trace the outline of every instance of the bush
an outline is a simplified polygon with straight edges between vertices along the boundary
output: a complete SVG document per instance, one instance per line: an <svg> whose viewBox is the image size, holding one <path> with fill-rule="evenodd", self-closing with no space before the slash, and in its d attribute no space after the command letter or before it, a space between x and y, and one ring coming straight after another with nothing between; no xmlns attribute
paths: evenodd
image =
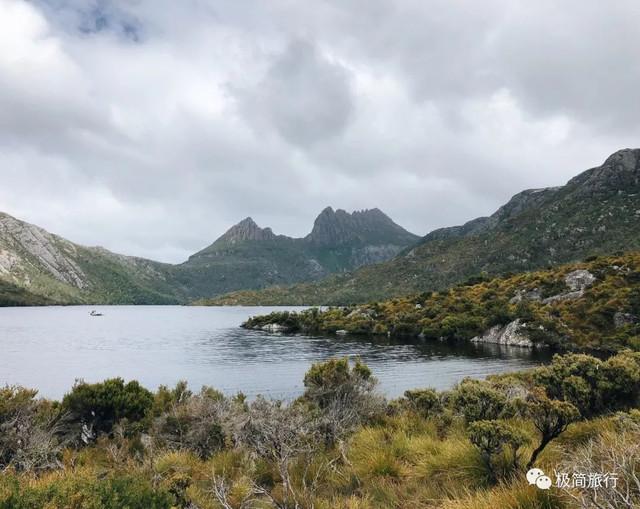
<svg viewBox="0 0 640 509"><path fill-rule="evenodd" d="M640 424L634 421L632 416L623 420L619 429L612 431L606 431L578 449L567 454L558 470L569 472L574 471L587 473L592 472L610 473L616 476L616 489L599 488L573 489L568 488L564 490L583 507L640 507L640 482L637 475L640 470Z"/></svg>
<svg viewBox="0 0 640 509"><path fill-rule="evenodd" d="M594 357L582 354L556 355L549 366L536 370L534 374L534 382L544 388L550 397L567 401L573 404L585 418L612 411L629 408L637 405L640 394L640 354L631 352L623 352L604 362Z"/></svg>
<svg viewBox="0 0 640 509"><path fill-rule="evenodd" d="M90 384L83 382L76 383L71 392L64 396L61 407L68 413L75 422L91 426L96 433L110 433L113 427L119 420L126 419L131 423L139 423L146 417L154 402L153 395L135 380L125 384L122 378L114 378L100 383Z"/></svg>
<svg viewBox="0 0 640 509"><path fill-rule="evenodd" d="M512 466L514 470L518 468L519 454L519 449L529 441L523 432L501 421L491 421L483 420L472 423L469 427L468 433L471 443L478 448L492 480L496 479L496 469L495 462L498 455L503 453L508 449L512 457Z"/></svg>
<svg viewBox="0 0 640 509"><path fill-rule="evenodd" d="M48 403L35 401L36 391L18 387L8 387L0 388L0 471L9 466L22 471L35 471L56 468L60 465L60 459L62 451L62 445L58 437L59 427L59 416L57 412L52 411Z"/></svg>
<svg viewBox="0 0 640 509"><path fill-rule="evenodd" d="M385 410L385 400L374 392L377 382L368 367L359 361L350 368L348 359L334 359L321 363L313 364L304 377L304 385L306 389L301 401L316 409L319 428L327 446L343 438L354 430L357 426L371 422L383 414Z"/></svg>
<svg viewBox="0 0 640 509"><path fill-rule="evenodd" d="M489 383L485 382L467 379L460 384L451 396L454 408L463 415L467 423L482 420L492 420L497 419L502 416L507 406L507 398L505 394L493 387Z"/></svg>
<svg viewBox="0 0 640 509"><path fill-rule="evenodd" d="M540 433L540 443L533 452L527 466L529 470L534 464L538 456L550 442L566 430L569 424L579 419L580 415L578 410L575 406L568 402L549 399L542 389L539 388L530 392L526 399L525 413L532 420L535 427Z"/></svg>
<svg viewBox="0 0 640 509"><path fill-rule="evenodd" d="M155 420L154 427L154 433L162 444L173 450L190 450L204 460L225 446L225 435L222 425L224 414L228 413L228 402L217 393L204 388L200 394L181 398L165 413Z"/></svg>
<svg viewBox="0 0 640 509"><path fill-rule="evenodd" d="M440 399L438 393L433 389L419 389L417 390L409 390L405 391L404 395L411 409L423 416L426 417L440 409Z"/></svg>
<svg viewBox="0 0 640 509"><path fill-rule="evenodd" d="M171 509L175 500L165 491L152 486L151 482L139 476L131 475L96 475L92 472L71 472L67 475L51 477L35 483L24 478L8 474L0 475L0 509L35 509L50 508L83 509Z"/></svg>
<svg viewBox="0 0 640 509"><path fill-rule="evenodd" d="M313 364L305 375L304 380L305 391L304 398L316 404L321 408L328 406L335 399L344 395L354 395L364 392L372 391L377 382L366 365L357 360L352 369L347 358L331 359L325 362Z"/></svg>

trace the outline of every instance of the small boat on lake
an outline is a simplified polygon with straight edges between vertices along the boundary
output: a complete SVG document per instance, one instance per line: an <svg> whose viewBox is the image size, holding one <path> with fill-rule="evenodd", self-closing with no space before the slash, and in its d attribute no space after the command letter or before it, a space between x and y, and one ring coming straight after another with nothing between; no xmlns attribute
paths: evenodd
<svg viewBox="0 0 640 509"><path fill-rule="evenodd" d="M89 314L94 317L103 316L103 314L96 311L97 310L92 310Z"/></svg>

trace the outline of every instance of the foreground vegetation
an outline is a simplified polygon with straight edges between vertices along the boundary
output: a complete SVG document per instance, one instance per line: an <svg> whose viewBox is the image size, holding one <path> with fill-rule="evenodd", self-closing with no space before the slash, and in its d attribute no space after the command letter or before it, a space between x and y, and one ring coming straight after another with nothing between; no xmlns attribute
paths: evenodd
<svg viewBox="0 0 640 509"><path fill-rule="evenodd" d="M279 312L252 318L243 325L248 328L279 328L292 332L296 331L326 333L374 334L423 336L427 339L440 339L467 340L480 335L492 327L506 325L520 319L522 333L534 343L564 347L577 347L615 351L626 348L640 351L640 253L636 252L617 256L594 257L583 262L546 270L493 278L482 275L445 291L431 292L369 304L330 308L325 310L314 308L300 312Z"/></svg>
<svg viewBox="0 0 640 509"><path fill-rule="evenodd" d="M304 378L305 394L289 404L260 398L248 402L241 394L227 398L210 387L193 394L184 383L152 393L135 383L115 379L96 384L77 383L61 402L36 399L36 391L11 386L0 390L0 509L187 508L191 509L308 508L344 509L445 507L450 509L595 507L593 499L597 494L599 507L636 507L640 500L637 472L640 460L640 353L624 352L603 361L581 353L555 357L551 365L524 372L495 376L486 381L466 379L449 391L413 390L397 401L386 401L375 392L376 380L366 366L341 359L313 365ZM523 473L532 464L546 471L583 469L616 474L619 490L541 490L527 483Z"/></svg>

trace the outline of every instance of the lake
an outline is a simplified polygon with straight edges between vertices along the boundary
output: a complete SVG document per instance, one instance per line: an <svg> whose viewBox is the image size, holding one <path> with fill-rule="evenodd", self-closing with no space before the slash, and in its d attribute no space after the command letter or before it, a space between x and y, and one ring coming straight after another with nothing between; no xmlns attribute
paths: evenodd
<svg viewBox="0 0 640 509"><path fill-rule="evenodd" d="M286 308L248 307L117 306L0 308L0 384L17 384L37 389L42 396L60 398L79 378L92 382L115 376L137 380L152 390L162 384L173 386L179 379L187 380L193 389L207 384L231 395L239 390L250 396L261 395L289 399L303 392L302 379L311 363L333 357L359 357L368 364L379 381L381 391L391 397L400 396L406 389L422 387L448 388L465 377L483 377L489 374L520 369L547 362L551 356L548 352L512 347L466 343L451 344L437 341L394 341L383 338L321 337L304 335L279 335L241 329L238 325L250 316ZM94 308L105 315L93 318L88 314Z"/></svg>

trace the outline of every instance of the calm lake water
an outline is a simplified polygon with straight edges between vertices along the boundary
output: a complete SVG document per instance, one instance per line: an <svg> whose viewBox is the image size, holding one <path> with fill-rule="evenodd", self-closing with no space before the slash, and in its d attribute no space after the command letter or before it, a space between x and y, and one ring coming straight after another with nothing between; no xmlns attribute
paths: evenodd
<svg viewBox="0 0 640 509"><path fill-rule="evenodd" d="M358 338L314 337L302 335L277 335L256 331L247 331L238 327L247 317L283 308L247 307L115 306L93 307L74 306L70 307L0 308L0 384L16 384L38 389L43 396L59 398L80 378L92 382L115 376L137 380L152 390L161 384L172 385L184 378L194 389L207 384L229 394L241 391L250 396L261 395L289 399L302 393L302 377L312 362L340 356L360 357L369 365L380 382L380 390L390 397L401 395L405 389L423 387L448 388L466 376L483 377L492 373L514 370L546 362L550 354L521 348L419 341L393 341L377 338ZM102 317L89 317L91 308L104 313Z"/></svg>

